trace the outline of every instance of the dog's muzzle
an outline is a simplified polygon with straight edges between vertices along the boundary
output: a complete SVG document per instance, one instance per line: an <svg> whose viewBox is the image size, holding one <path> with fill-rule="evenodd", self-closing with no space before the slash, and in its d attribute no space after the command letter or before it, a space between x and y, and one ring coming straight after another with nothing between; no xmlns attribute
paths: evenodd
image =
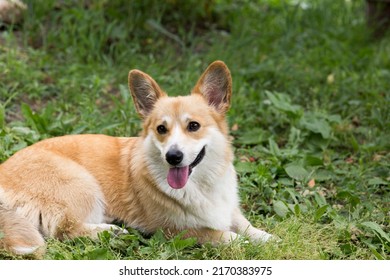
<svg viewBox="0 0 390 280"><path fill-rule="evenodd" d="M190 174L192 170L192 168L193 168L199 164L203 159L205 155L205 146L204 146L195 159L190 165Z"/></svg>
<svg viewBox="0 0 390 280"><path fill-rule="evenodd" d="M192 172L193 168L197 166L203 159L205 155L205 145L195 159L190 165L186 166L178 166L182 161L184 157L183 153L177 149L173 149L167 152L166 157L167 162L174 166L169 169L167 177L168 184L174 189L179 189L183 188L186 184Z"/></svg>

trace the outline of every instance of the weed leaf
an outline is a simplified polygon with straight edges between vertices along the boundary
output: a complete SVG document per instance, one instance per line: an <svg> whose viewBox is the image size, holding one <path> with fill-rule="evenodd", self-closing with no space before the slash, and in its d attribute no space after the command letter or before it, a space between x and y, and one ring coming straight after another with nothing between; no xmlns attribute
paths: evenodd
<svg viewBox="0 0 390 280"><path fill-rule="evenodd" d="M376 177L374 178L373 178L368 181L368 185L387 185L390 183L386 181L383 180L383 179Z"/></svg>
<svg viewBox="0 0 390 280"><path fill-rule="evenodd" d="M303 127L312 132L316 133L321 134L322 138L327 139L329 139L331 135L331 128L328 122L325 120L321 118L314 116L309 115L311 116L306 116L302 118L300 123Z"/></svg>
<svg viewBox="0 0 390 280"><path fill-rule="evenodd" d="M281 111L287 113L289 113L295 116L299 115L301 111L301 107L300 106L291 104L290 98L285 94L279 93L273 93L269 91L265 92L268 98L275 107L276 108Z"/></svg>
<svg viewBox="0 0 390 280"><path fill-rule="evenodd" d="M21 110L23 115L30 124L34 129L41 133L43 133L47 132L47 126L46 121L37 114L34 112L32 110L29 105L28 105L24 103L21 106Z"/></svg>
<svg viewBox="0 0 390 280"><path fill-rule="evenodd" d="M367 227L372 230L378 234L384 239L388 242L390 243L390 238L388 234L383 231L383 230L377 223L373 222L364 222L360 224L364 225L363 226Z"/></svg>
<svg viewBox="0 0 390 280"><path fill-rule="evenodd" d="M257 128L253 128L255 129L249 130L243 133L237 138L236 143L244 145L250 145L261 144L264 140L265 133L263 129Z"/></svg>
<svg viewBox="0 0 390 280"><path fill-rule="evenodd" d="M108 252L107 248L97 248L87 253L87 255L88 259L95 260L103 260L107 259Z"/></svg>
<svg viewBox="0 0 390 280"><path fill-rule="evenodd" d="M250 162L238 162L235 164L235 168L238 173L250 173L255 171L256 169L256 165Z"/></svg>
<svg viewBox="0 0 390 280"><path fill-rule="evenodd" d="M319 221L321 218L326 212L328 208L328 205L325 205L321 207L316 210L314 216L315 221Z"/></svg>
<svg viewBox="0 0 390 280"><path fill-rule="evenodd" d="M289 211L288 207L281 201L274 201L273 206L275 213L280 217L285 218L287 215Z"/></svg>
<svg viewBox="0 0 390 280"><path fill-rule="evenodd" d="M326 181L331 179L334 175L331 171L320 169L318 171L317 169L313 175L314 177L317 181Z"/></svg>
<svg viewBox="0 0 390 280"><path fill-rule="evenodd" d="M305 179L309 176L309 172L304 168L302 166L296 165L288 165L285 169L286 173L292 178L296 180L301 181Z"/></svg>
<svg viewBox="0 0 390 280"><path fill-rule="evenodd" d="M279 157L281 155L280 150L276 142L271 138L269 138L269 148L271 153L275 156Z"/></svg>
<svg viewBox="0 0 390 280"><path fill-rule="evenodd" d="M327 204L326 200L324 196L317 192L315 192L314 195L315 200L319 206L324 207L322 206L327 206Z"/></svg>

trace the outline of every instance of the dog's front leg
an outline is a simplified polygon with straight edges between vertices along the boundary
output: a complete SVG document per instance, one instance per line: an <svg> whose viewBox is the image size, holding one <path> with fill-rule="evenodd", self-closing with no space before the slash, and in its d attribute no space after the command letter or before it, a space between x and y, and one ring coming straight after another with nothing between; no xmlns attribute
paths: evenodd
<svg viewBox="0 0 390 280"><path fill-rule="evenodd" d="M244 217L240 210L241 209L236 208L233 214L231 230L237 234L247 236L251 241L258 242L267 242L270 238L274 237L272 235L262 230L256 228L252 226L250 222Z"/></svg>

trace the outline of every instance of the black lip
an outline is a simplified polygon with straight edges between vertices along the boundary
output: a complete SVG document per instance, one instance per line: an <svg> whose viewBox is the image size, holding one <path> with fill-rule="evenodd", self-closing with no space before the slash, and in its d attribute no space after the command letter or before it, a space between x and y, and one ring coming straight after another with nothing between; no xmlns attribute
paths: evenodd
<svg viewBox="0 0 390 280"><path fill-rule="evenodd" d="M193 168L199 164L203 159L205 155L205 146L204 146L195 159L190 165L189 168L190 166L190 173L191 173Z"/></svg>

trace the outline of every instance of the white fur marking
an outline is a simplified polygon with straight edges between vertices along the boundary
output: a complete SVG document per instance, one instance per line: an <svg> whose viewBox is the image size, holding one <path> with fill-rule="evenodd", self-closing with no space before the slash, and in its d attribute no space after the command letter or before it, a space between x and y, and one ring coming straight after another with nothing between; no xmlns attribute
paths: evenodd
<svg viewBox="0 0 390 280"><path fill-rule="evenodd" d="M14 253L19 254L27 255L28 254L32 254L40 247L38 246L24 247L18 246L16 247L12 247L11 249Z"/></svg>
<svg viewBox="0 0 390 280"><path fill-rule="evenodd" d="M106 231L110 231L117 232L123 234L127 234L128 232L127 230L115 225L111 224L107 224L103 223L99 224L90 224L86 223L85 226L88 230L93 231L99 232Z"/></svg>
<svg viewBox="0 0 390 280"><path fill-rule="evenodd" d="M96 199L92 210L90 214L86 220L87 223L92 223L90 224L96 223L100 223L104 221L105 203L102 192L99 190L96 194Z"/></svg>
<svg viewBox="0 0 390 280"><path fill-rule="evenodd" d="M251 240L264 243L268 241L269 239L273 237L272 235L264 231L258 229L252 226L251 225L248 229L248 230L246 233Z"/></svg>

